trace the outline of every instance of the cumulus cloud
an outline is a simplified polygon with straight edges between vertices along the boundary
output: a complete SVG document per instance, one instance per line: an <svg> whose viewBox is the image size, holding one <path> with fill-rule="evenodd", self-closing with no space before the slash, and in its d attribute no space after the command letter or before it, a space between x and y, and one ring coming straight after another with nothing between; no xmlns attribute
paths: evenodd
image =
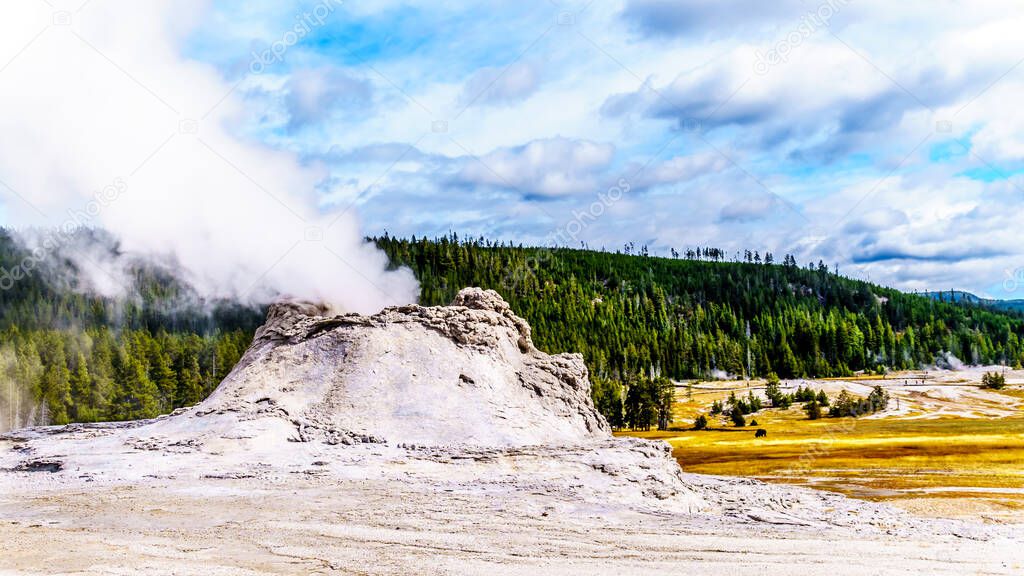
<svg viewBox="0 0 1024 576"><path fill-rule="evenodd" d="M188 33L203 16L206 4L197 0L140 2L114 0L89 3L80 13L53 12L47 3L5 3L0 20L0 53L11 59L0 75L0 87L5 99L0 121L8 138L0 151L0 178L6 185L4 199L12 223L59 226L67 222L75 211L90 210L84 225L105 227L117 236L125 253L173 262L204 295L263 302L282 296L324 301L347 310L370 312L384 305L414 301L418 290L410 271L388 271L385 255L363 241L359 223L351 213L329 214L317 210L314 191L326 172L300 162L295 155L234 137L232 129L243 107L235 90L212 66L180 56ZM332 89L302 87L312 99L298 98L297 107L315 108ZM107 275L116 262L81 261L84 270ZM96 200L115 181L118 194Z"/></svg>
<svg viewBox="0 0 1024 576"><path fill-rule="evenodd" d="M702 177L721 172L729 167L729 161L719 153L700 153L686 156L678 156L643 167L637 177L633 179L632 184L634 189L647 189L666 184L683 183ZM631 174L635 172L631 169L625 172Z"/></svg>
<svg viewBox="0 0 1024 576"><path fill-rule="evenodd" d="M777 200L771 196L761 196L756 198L747 199L731 202L723 207L719 214L718 222L749 222L758 220L762 220L768 216L777 207Z"/></svg>
<svg viewBox="0 0 1024 576"><path fill-rule="evenodd" d="M916 0L896 6L878 1L844 3L825 26L805 27L804 16L829 3L670 2L633 0L618 8L596 5L587 12L589 42L555 34L532 49L544 54L545 80L514 105L467 112L473 124L453 125L452 138L475 150L496 150L481 158L496 165L471 164L458 147L418 147L438 160L424 165L415 186L422 191L434 182L462 184L457 193L409 205L411 210L454 210L470 204L479 210L500 193L502 202L501 231L520 230L513 237L544 237L531 206L539 200L554 219L571 212L580 192L601 188L611 175L633 175L634 194L615 204L616 216L587 228L588 242L612 247L643 238L660 247L715 243L730 250L759 247L796 254L800 260L847 264L874 280L912 288L959 279L979 292L997 283L1020 251L1004 231L1012 228L1002 214L984 212L984 206L1019 206L1020 196L1005 191L1024 184L1018 173L1024 115L1004 103L1015 101L1024 87L1019 77L1016 31L1024 21L1019 5L996 0L970 11ZM555 139L615 143L612 159L583 170L527 163L523 150ZM460 83L421 94L457 100L481 68L474 62ZM786 58L766 70L758 69L759 57L785 43ZM965 150L930 161L933 147L942 143ZM536 38L524 32L510 43L526 46ZM487 219L473 218L477 232L488 233ZM391 195L414 180L394 181ZM906 240L895 244L882 239L895 235Z"/></svg>
<svg viewBox="0 0 1024 576"><path fill-rule="evenodd" d="M199 117L199 137L301 215L314 206L359 207L371 232L437 235L451 230L538 243L622 176L633 188L580 236L592 246L617 247L630 240L662 247L716 245L728 250L760 249L843 265L846 272L904 288L961 287L981 292L995 286L1024 259L1011 217L1021 203L1024 111L1013 106L1024 90L1018 37L1024 18L1019 2L1003 0L972 4L867 0L845 3L826 26L806 26L805 16L830 3L631 0L590 5L573 26L553 26L552 14L513 3L486 7L458 2L421 11L422 3L395 2L348 5L310 41L297 44L267 74L246 80L210 117L204 118L209 84L230 89L204 62L221 62L222 74L248 67L237 63L255 37L264 45L279 39L303 8L299 3L258 1L204 22L205 36L188 45L206 47L185 61L179 53L194 5L167 21L174 37L161 62L141 52L111 55L116 63L175 106L172 112L118 72L93 71L108 90L150 99L129 131L100 102L93 133L108 133L98 146L69 134L68 149L103 151L116 137L141 160L165 138L141 129L157 121L176 126L180 118ZM29 170L57 196L79 179L64 173L79 160L49 157L58 144L34 141L61 130L41 119L10 125L6 134L23 149L44 153L0 156L6 175ZM193 137L178 133L136 176L91 158L96 174L88 185L99 190L120 172L131 189ZM4 60L29 42L37 29L5 23ZM210 77L183 95L193 73L179 75L177 91L159 72L182 63ZM218 125L299 154L293 158L251 143L218 138ZM458 44L446 35L422 33L424 21L459 25ZM227 165L219 186L250 187L253 183ZM15 218L42 218L4 191ZM255 187L245 206L277 202ZM103 5L94 1L74 20L82 36L89 12ZM168 33L145 21L139 30L160 39ZM248 163L249 147L264 151L271 160ZM174 216L173 201L156 198L151 204ZM774 49L786 55L766 68L758 66ZM34 43L44 47L60 29L52 26ZM192 201L188 194L166 185L166 197ZM513 22L499 34L479 22ZM53 82L65 94L77 93L79 84ZM120 200L96 220L113 222ZM198 177L175 175L162 180L193 184ZM346 54L355 54L369 66L352 68ZM566 12L582 8L584 1L560 3ZM40 2L40 27L51 20ZM200 143L197 162L212 153ZM23 70L23 84L41 81ZM239 127L234 113L254 120ZM190 94L205 104L186 107ZM23 105L14 97L7 115ZM112 107L133 109L114 97ZM5 97L20 88L5 83ZM62 198L56 207L86 196ZM218 219L231 210L218 204ZM0 77L17 69L21 56Z"/></svg>
<svg viewBox="0 0 1024 576"><path fill-rule="evenodd" d="M415 145L397 142L383 142L370 144L347 150L332 147L326 154L318 155L319 159L339 164L353 164L376 163L390 164L403 161L411 162L428 160L433 157L418 149Z"/></svg>
<svg viewBox="0 0 1024 576"><path fill-rule="evenodd" d="M530 62L518 61L504 67L486 67L479 70L468 79L459 98L459 104L464 107L475 105L492 104L512 104L526 99L538 89L541 81L539 65Z"/></svg>
<svg viewBox="0 0 1024 576"><path fill-rule="evenodd" d="M909 289L966 288L982 295L999 294L1005 278L1021 265L1020 249L1013 233L1015 216L1005 208L1012 202L1009 192L961 177L952 176L940 179L901 177L882 184L878 194L863 212L854 212L842 228L828 227L826 236L813 245L813 253L821 255L826 261L850 264L845 270L857 272L859 276ZM856 189L847 194L833 195L828 201L842 205L850 204L852 198L863 195L863 189Z"/></svg>
<svg viewBox="0 0 1024 576"><path fill-rule="evenodd" d="M344 70L329 66L321 68L296 70L289 75L286 88L287 92L286 102L289 115L289 127L295 129L320 120L341 108L350 112L366 108L372 98L372 87L369 82L354 77Z"/></svg>
<svg viewBox="0 0 1024 576"><path fill-rule="evenodd" d="M909 220L907 216L903 211L891 208L884 207L872 210L850 221L842 227L845 232L854 234L881 231L891 231L897 227L909 224Z"/></svg>
<svg viewBox="0 0 1024 576"><path fill-rule="evenodd" d="M546 197L556 197L596 191L600 174L609 166L614 153L614 145L558 137L550 139L536 140L519 147L499 149L477 158L466 158L455 179L459 184L487 186L513 189L527 196Z"/></svg>

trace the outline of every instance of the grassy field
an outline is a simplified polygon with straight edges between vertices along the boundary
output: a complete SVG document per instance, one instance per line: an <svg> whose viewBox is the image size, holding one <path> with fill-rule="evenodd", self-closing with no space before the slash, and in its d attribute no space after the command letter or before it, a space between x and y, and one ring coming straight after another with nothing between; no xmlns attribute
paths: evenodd
<svg viewBox="0 0 1024 576"><path fill-rule="evenodd" d="M996 521L1019 521L1024 515L1024 414L996 418L946 416L926 419L920 411L907 410L891 415L880 414L873 417L809 420L798 405L788 410L768 409L746 417L768 432L767 438L754 438L755 427L737 428L711 417L712 429L701 431L690 430L695 415L705 413L713 400L725 398L734 388L738 396L747 394L747 383L705 383L699 388L678 388L672 430L628 433L638 436L669 441L682 468L688 472L755 477L766 481L801 484L871 500L888 501L919 513L950 517L977 516ZM1024 391L1013 389L979 401L975 396L960 400L965 403L978 402L993 404L1004 398L1013 407L1024 397ZM893 391L894 396L902 396L904 409L928 394L909 389ZM967 414L974 406L963 406ZM830 392L838 384L831 382Z"/></svg>

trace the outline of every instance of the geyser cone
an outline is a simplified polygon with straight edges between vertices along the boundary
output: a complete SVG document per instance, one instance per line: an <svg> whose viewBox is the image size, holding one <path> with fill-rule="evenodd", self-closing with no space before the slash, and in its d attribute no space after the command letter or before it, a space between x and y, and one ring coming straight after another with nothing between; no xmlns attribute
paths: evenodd
<svg viewBox="0 0 1024 576"><path fill-rule="evenodd" d="M407 306L387 309L372 316L350 314L325 318L320 309L306 304L286 303L274 305L246 355L210 398L197 407L196 416L233 413L241 419L268 416L290 419L301 440L320 440L332 443L375 441L437 445L466 444L493 446L576 443L588 438L609 436L611 430L592 404L587 370L579 354L548 355L534 348L527 322L516 316L496 292L467 287L449 307Z"/></svg>

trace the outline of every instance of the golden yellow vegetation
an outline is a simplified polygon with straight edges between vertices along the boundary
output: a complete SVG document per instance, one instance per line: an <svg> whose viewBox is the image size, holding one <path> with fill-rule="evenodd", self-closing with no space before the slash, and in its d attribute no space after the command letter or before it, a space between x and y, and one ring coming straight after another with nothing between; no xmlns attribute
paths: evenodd
<svg viewBox="0 0 1024 576"><path fill-rule="evenodd" d="M711 401L725 399L733 387L738 398L748 392L737 383L717 390L678 389L673 430L627 433L638 436L669 441L682 468L688 472L754 477L767 481L808 485L866 499L890 501L912 509L946 516L977 515L1003 520L1014 518L1024 506L1024 416L994 419L950 417L929 419L879 415L873 417L809 420L798 404L788 410L768 409L746 417L768 432L766 438L755 438L755 427L734 428L722 418L708 416L712 429L698 432L689 428L697 414L706 414ZM1003 390L1009 402L1024 397L1024 390Z"/></svg>

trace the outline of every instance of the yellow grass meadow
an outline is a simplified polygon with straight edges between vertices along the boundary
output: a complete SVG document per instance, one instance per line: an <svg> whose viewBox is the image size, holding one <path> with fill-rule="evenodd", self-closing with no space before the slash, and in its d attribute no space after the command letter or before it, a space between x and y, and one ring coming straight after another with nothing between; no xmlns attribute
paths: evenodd
<svg viewBox="0 0 1024 576"><path fill-rule="evenodd" d="M798 403L788 410L766 409L747 417L748 423L756 419L757 425L736 429L723 418L709 415L710 404L735 392L737 396L763 393L763 382L717 382L677 388L672 429L665 431L629 431L621 433L669 441L681 466L687 472L753 477L766 481L806 485L864 499L889 502L922 514L949 517L975 516L989 521L1017 522L1024 511L1024 417L1019 408L1024 392L1017 385L1005 391L981 391L971 378L942 381L928 379L918 386L896 386L906 382L897 376L881 381L800 381L816 389L825 388L832 397L839 388L861 393L864 385L883 384L902 410L892 410L869 417L809 420ZM700 414L708 416L711 430L692 430L693 419ZM766 429L767 437L755 438L756 428Z"/></svg>

